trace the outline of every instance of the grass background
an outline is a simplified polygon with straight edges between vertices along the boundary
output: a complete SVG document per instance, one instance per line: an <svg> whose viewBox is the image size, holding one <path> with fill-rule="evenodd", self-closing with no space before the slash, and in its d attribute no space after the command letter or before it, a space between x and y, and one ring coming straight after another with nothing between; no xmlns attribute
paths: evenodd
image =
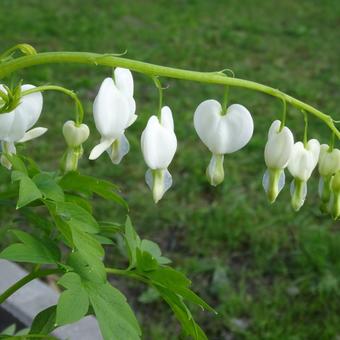
<svg viewBox="0 0 340 340"><path fill-rule="evenodd" d="M135 74L138 121L126 132L132 149L120 166L113 166L106 155L94 162L83 159L80 165L84 172L110 179L119 185L131 208L131 216L141 236L159 241L165 254L173 259L176 266L189 274L195 290L220 312L218 317L197 311L197 319L211 339L336 339L340 337L340 304L339 300L340 260L340 226L318 212L317 177L310 179L308 201L297 215L290 209L288 185L275 205L268 205L260 183L264 170L263 152L268 128L273 120L280 117L282 104L278 100L243 89L231 89L230 101L243 104L252 112L255 120L255 134L248 147L225 158L225 182L215 190L207 184L204 174L210 155L195 135L192 122L193 111L200 102L209 98L222 99L223 87L181 81L163 80L163 84L171 86L165 93L165 101L173 110L179 144L178 151L170 168L174 181L174 187L157 206L153 204L151 196L144 182L145 166L140 152L139 138L149 116L157 110L157 92L151 79ZM0 45L3 49L20 42L30 43L40 51L62 50L116 53L128 50L128 57L159 64L203 71L214 71L229 67L240 77L268 84L308 102L340 119L338 108L340 81L340 4L338 0L262 1L247 0L135 1L83 0L37 1L2 0L0 11ZM38 85L49 83L62 85L75 90L84 101L87 122L92 129L92 136L85 146L86 154L99 138L92 121L92 101L103 78L111 74L111 70L100 67L61 65L35 67L21 72L17 78ZM60 94L47 93L45 97L45 108L39 125L48 127L50 132L45 137L27 145L25 152L32 154L47 169L55 167L65 147L61 134L61 128L64 121L73 117L73 106L69 99ZM117 283L125 290L142 324L145 339L179 339L179 329L166 306L140 287L126 281ZM99 200L95 202L97 215L104 219L123 220L123 212ZM297 139L301 139L303 132L303 116L289 106L288 124ZM316 119L310 119L310 135L326 143L330 134ZM107 261L115 262L116 254L112 252ZM7 226L8 220L0 223Z"/></svg>

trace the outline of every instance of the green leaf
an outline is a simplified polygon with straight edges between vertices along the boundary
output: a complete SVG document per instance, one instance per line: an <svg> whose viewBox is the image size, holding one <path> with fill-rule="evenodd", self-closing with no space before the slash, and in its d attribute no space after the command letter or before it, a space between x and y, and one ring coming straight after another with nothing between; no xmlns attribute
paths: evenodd
<svg viewBox="0 0 340 340"><path fill-rule="evenodd" d="M48 209L51 216L58 230L62 236L65 242L69 247L73 248L74 246L71 229L69 225L57 214L56 210L56 206L54 202L52 202L44 200L44 204Z"/></svg>
<svg viewBox="0 0 340 340"><path fill-rule="evenodd" d="M120 291L113 287L108 283L102 284L98 284L87 282L84 285L88 293L92 307L93 307L104 340L136 340L141 339L141 331L136 318L133 312L128 304L124 295Z"/></svg>
<svg viewBox="0 0 340 340"><path fill-rule="evenodd" d="M69 172L62 177L59 183L64 190L68 190L86 193L92 192L104 198L115 202L127 209L128 207L126 201L117 194L117 188L114 184L110 182L105 180L99 179L89 176L80 175L79 173L75 172Z"/></svg>
<svg viewBox="0 0 340 340"><path fill-rule="evenodd" d="M58 248L54 244L48 240L44 240L44 242L42 242L36 238L24 232L17 230L13 232L16 236L22 243L13 244L4 249L0 254L0 258L20 262L25 262L41 264L52 264L58 262L60 257L60 253Z"/></svg>
<svg viewBox="0 0 340 340"><path fill-rule="evenodd" d="M136 266L138 271L141 272L147 272L156 270L159 266L158 262L155 259L152 255L147 252L141 251L138 247L136 250Z"/></svg>
<svg viewBox="0 0 340 340"><path fill-rule="evenodd" d="M54 306L49 307L38 314L36 316L33 321L29 334L43 334L47 335L53 331L56 327L56 311L57 305L52 305Z"/></svg>
<svg viewBox="0 0 340 340"><path fill-rule="evenodd" d="M102 283L106 282L106 274L105 267L103 263L100 259L96 258L93 259L82 252L77 251L71 253L68 258L67 265L71 267L78 274L79 274L82 279L101 284Z"/></svg>
<svg viewBox="0 0 340 340"><path fill-rule="evenodd" d="M17 170L27 175L28 174L27 169L24 162L18 155L12 154L10 158L10 162L11 160L13 170Z"/></svg>
<svg viewBox="0 0 340 340"><path fill-rule="evenodd" d="M167 302L174 313L177 319L180 323L182 327L184 332L187 336L191 336L194 340L209 340L203 331L197 324L193 318L191 313L187 306L186 306L181 298L170 290L160 287L156 287L160 294L163 299Z"/></svg>
<svg viewBox="0 0 340 340"><path fill-rule="evenodd" d="M124 234L125 238L126 246L128 250L128 253L130 265L129 267L131 268L135 267L137 262L136 255L136 249L140 247L140 243L141 243L140 239L133 227L131 221L129 217L128 216L125 225L125 232Z"/></svg>
<svg viewBox="0 0 340 340"><path fill-rule="evenodd" d="M86 199L76 195L69 194L65 194L65 200L66 202L70 202L75 204L86 210L88 213L92 214L93 210L90 202Z"/></svg>
<svg viewBox="0 0 340 340"><path fill-rule="evenodd" d="M43 195L43 197L54 201L64 201L64 193L62 189L56 182L52 176L46 173L40 173L36 175L32 179L36 185Z"/></svg>
<svg viewBox="0 0 340 340"><path fill-rule="evenodd" d="M83 208L76 204L71 202L56 202L56 212L61 218L66 223L72 228L75 227L80 229L89 233L99 233L99 226L97 222L91 214Z"/></svg>
<svg viewBox="0 0 340 340"><path fill-rule="evenodd" d="M167 264L171 263L171 260L161 255L161 251L158 245L154 242L144 239L146 240L142 240L140 246L141 250L142 250L149 253L159 264Z"/></svg>
<svg viewBox="0 0 340 340"><path fill-rule="evenodd" d="M42 195L40 191L37 187L35 183L28 176L24 176L20 179L19 192L19 196L17 204L17 209L18 209L38 199L42 198Z"/></svg>
<svg viewBox="0 0 340 340"><path fill-rule="evenodd" d="M87 314L89 306L89 299L86 291L83 286L79 275L72 273L66 273L58 282L58 284L62 285L68 289L66 291L62 292L59 298L57 306L57 311L56 322L59 326L75 322L81 319Z"/></svg>

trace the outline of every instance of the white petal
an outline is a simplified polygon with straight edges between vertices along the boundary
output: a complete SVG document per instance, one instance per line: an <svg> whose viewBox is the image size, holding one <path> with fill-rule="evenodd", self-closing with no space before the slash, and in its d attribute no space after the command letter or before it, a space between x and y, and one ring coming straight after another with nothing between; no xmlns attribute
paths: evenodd
<svg viewBox="0 0 340 340"><path fill-rule="evenodd" d="M323 176L330 176L334 174L338 171L340 170L340 150L335 148L330 152L329 151L329 146L325 144L324 144L320 146L319 165L319 173Z"/></svg>
<svg viewBox="0 0 340 340"><path fill-rule="evenodd" d="M114 75L115 83L118 89L123 92L126 96L133 97L134 91L134 86L133 77L131 72L129 69L117 67L114 72Z"/></svg>
<svg viewBox="0 0 340 340"><path fill-rule="evenodd" d="M38 120L41 114L43 105L43 97L41 92L38 92L23 96L19 105L16 110L21 112L24 118L26 123L26 131L32 127ZM21 90L24 91L36 88L35 86L28 84L24 84L26 85L22 85Z"/></svg>
<svg viewBox="0 0 340 340"><path fill-rule="evenodd" d="M219 122L221 118L221 112L222 108L219 102L215 100L206 100L199 104L194 114L194 126L197 133L199 137L206 146L214 153L220 153L218 152L214 152L211 147L213 138L218 126Z"/></svg>
<svg viewBox="0 0 340 340"><path fill-rule="evenodd" d="M45 133L46 133L48 129L43 127L37 127L32 129L28 131L27 131L22 139L18 140L18 143L23 143L39 137Z"/></svg>
<svg viewBox="0 0 340 340"><path fill-rule="evenodd" d="M234 104L229 107L225 115L221 115L222 111L220 103L215 100L206 100L199 105L196 110L194 116L194 126L200 138L212 153L219 154L231 153L241 149L248 143L252 136L254 127L253 120L248 110L243 106L238 104Z"/></svg>
<svg viewBox="0 0 340 340"><path fill-rule="evenodd" d="M314 156L312 151L305 149L302 142L298 142L294 144L293 150L288 164L288 169L292 176L299 179L303 181L307 181L310 177L316 165Z"/></svg>
<svg viewBox="0 0 340 340"><path fill-rule="evenodd" d="M141 146L144 158L147 165L152 169L163 169L168 167L172 160L176 151L177 145L177 141L176 136L173 131L171 131L161 125L158 120L157 116L153 116L149 118L147 125L142 134L141 139Z"/></svg>
<svg viewBox="0 0 340 340"><path fill-rule="evenodd" d="M64 122L64 124L62 130L65 139L68 146L72 147L76 147L82 144L88 139L90 132L89 127L85 124L81 124L78 126L76 126L75 122L71 120Z"/></svg>
<svg viewBox="0 0 340 340"><path fill-rule="evenodd" d="M168 129L173 131L174 129L174 125L172 113L171 109L167 106L164 106L161 110L161 116L160 121L162 126Z"/></svg>
<svg viewBox="0 0 340 340"><path fill-rule="evenodd" d="M0 140L10 141L9 140L11 139L9 137L10 133L13 123L15 115L15 110L12 111L8 113L6 113L0 114Z"/></svg>
<svg viewBox="0 0 340 340"><path fill-rule="evenodd" d="M155 203L156 203L162 198L165 193L172 186L173 180L172 182L172 177L168 169L163 169L155 171L148 169L145 175L145 180L148 186L153 193L153 198Z"/></svg>
<svg viewBox="0 0 340 340"><path fill-rule="evenodd" d="M319 157L320 151L320 145L319 141L315 139L312 139L308 141L307 146L307 150L311 151L314 161L314 167L317 165Z"/></svg>
<svg viewBox="0 0 340 340"><path fill-rule="evenodd" d="M103 82L95 99L93 109L95 124L97 129L102 136L107 139L117 139L124 131L130 118L130 110L128 100L116 87L112 79L113 78L106 78Z"/></svg>
<svg viewBox="0 0 340 340"><path fill-rule="evenodd" d="M268 168L277 169L282 169L286 167L292 152L294 143L294 138L292 133L289 128L285 127L279 132L280 125L280 121L276 120L272 124L269 130L268 136L268 140L266 144L264 154L265 162Z"/></svg>
<svg viewBox="0 0 340 340"><path fill-rule="evenodd" d="M104 139L102 140L101 140L100 144L96 145L92 150L89 157L90 160L94 160L96 159L104 152L109 148L114 141L114 139Z"/></svg>
<svg viewBox="0 0 340 340"><path fill-rule="evenodd" d="M119 164L124 156L129 152L130 146L128 141L125 135L123 134L120 138L114 141L111 146L106 150L113 164Z"/></svg>

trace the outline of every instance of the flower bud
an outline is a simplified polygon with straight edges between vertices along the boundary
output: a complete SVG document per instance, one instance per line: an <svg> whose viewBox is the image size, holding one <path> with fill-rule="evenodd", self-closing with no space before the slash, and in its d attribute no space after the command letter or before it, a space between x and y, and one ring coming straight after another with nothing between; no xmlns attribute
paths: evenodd
<svg viewBox="0 0 340 340"><path fill-rule="evenodd" d="M326 177L330 176L334 174L339 170L340 170L340 150L335 148L331 151L329 150L329 146L325 144L324 144L320 146L319 164L318 169L321 176Z"/></svg>
<svg viewBox="0 0 340 340"><path fill-rule="evenodd" d="M340 171L338 171L334 176L331 182L332 198L333 196L332 204L332 208L331 212L334 219L338 219L340 216Z"/></svg>
<svg viewBox="0 0 340 340"><path fill-rule="evenodd" d="M88 139L90 131L86 124L81 124L77 126L74 121L70 120L64 123L62 131L68 147L63 157L62 161L61 166L64 172L75 171L77 170L79 159L83 156L83 151L82 144Z"/></svg>
<svg viewBox="0 0 340 340"><path fill-rule="evenodd" d="M73 148L79 146L85 142L88 138L90 133L88 126L85 124L81 124L77 126L74 121L68 120L70 121L68 121L64 123L62 131L68 147Z"/></svg>
<svg viewBox="0 0 340 340"><path fill-rule="evenodd" d="M317 164L319 157L320 149L320 145L316 138L308 141L306 148L302 142L298 142L294 144L292 154L289 160L288 165L288 169L294 179L291 185L291 196L292 198L291 202L294 210L298 211L304 203L307 193L307 182Z"/></svg>
<svg viewBox="0 0 340 340"><path fill-rule="evenodd" d="M223 165L224 155L216 154L212 154L212 157L206 171L206 175L209 181L209 182L212 186L216 186L223 182L224 178L224 170Z"/></svg>
<svg viewBox="0 0 340 340"><path fill-rule="evenodd" d="M265 147L264 156L267 169L263 177L262 184L270 203L274 203L281 190L283 189L285 182L285 178L284 169L287 165L292 153L294 142L293 135L289 128L285 127L284 126L280 132L281 121L275 119L270 128L268 134L268 140Z"/></svg>

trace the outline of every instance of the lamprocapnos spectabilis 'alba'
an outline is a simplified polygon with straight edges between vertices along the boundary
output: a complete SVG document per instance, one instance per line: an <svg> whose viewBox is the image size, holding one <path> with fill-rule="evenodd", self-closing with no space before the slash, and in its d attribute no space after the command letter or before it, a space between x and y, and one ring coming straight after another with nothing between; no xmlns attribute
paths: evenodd
<svg viewBox="0 0 340 340"><path fill-rule="evenodd" d="M73 171L77 170L78 164L78 160L82 157L83 151L82 144L88 139L90 132L89 127L85 124L81 124L77 125L74 121L70 120L65 122L62 130L64 138L68 147L63 157L62 163L62 167L65 172L69 171Z"/></svg>
<svg viewBox="0 0 340 340"><path fill-rule="evenodd" d="M294 141L293 135L290 129L284 126L281 130L281 123L279 120L275 120L271 125L268 134L268 139L265 148L264 157L267 168L262 181L264 189L270 202L273 203L284 186L285 182L285 175L284 170L287 166L293 149Z"/></svg>
<svg viewBox="0 0 340 340"><path fill-rule="evenodd" d="M147 125L141 136L141 147L144 159L149 168L147 171L145 176L146 182L153 193L153 198L156 203L162 198L164 194L172 185L172 177L167 168L170 164L173 158L177 148L177 139L174 130L174 124L171 110L168 106L164 106L161 110L160 118L154 115L149 118Z"/></svg>
<svg viewBox="0 0 340 340"><path fill-rule="evenodd" d="M321 207L320 207L323 212L327 212L330 210L331 190L331 186L330 188L332 178L334 174L340 170L340 150L335 148L330 148L330 146L326 144L321 144L320 151L318 168L320 176L319 183L319 195L321 199Z"/></svg>
<svg viewBox="0 0 340 340"><path fill-rule="evenodd" d="M232 104L224 113L220 103L216 100L210 99L199 104L194 114L194 127L199 137L212 153L212 157L206 172L208 179L211 185L215 186L221 183L224 178L223 160L225 154L232 153L241 149L250 141L254 129L254 125L252 117L248 110L243 106L239 104Z"/></svg>
<svg viewBox="0 0 340 340"><path fill-rule="evenodd" d="M291 187L292 205L294 210L298 211L304 203L307 193L307 182L311 175L318 162L320 150L320 143L315 139L311 139L305 145L301 142L296 142L293 147L292 153L288 163L288 169L291 174L294 178L292 182Z"/></svg>
<svg viewBox="0 0 340 340"><path fill-rule="evenodd" d="M133 97L134 87L133 78L131 73L128 69L120 68L116 68L114 72L114 79L110 78L106 78L102 83L93 105L93 113L96 127L101 136L100 143L93 148L90 154L89 159L93 160L98 158L104 151L107 151L113 163L118 164L121 160L129 151L129 143L124 133L126 128L135 122L137 116L135 115L136 105Z"/></svg>
<svg viewBox="0 0 340 340"><path fill-rule="evenodd" d="M0 161L2 165L8 168L11 168L11 162L6 155L15 154L16 152L15 143L23 143L38 137L45 133L48 129L41 127L32 128L38 120L41 114L43 105L43 98L41 92L35 92L21 97L19 103L12 111L3 113L0 114L0 138L2 149L2 153ZM28 84L21 85L21 92L35 88L35 86ZM6 88L0 84L0 89L4 94L8 94Z"/></svg>

